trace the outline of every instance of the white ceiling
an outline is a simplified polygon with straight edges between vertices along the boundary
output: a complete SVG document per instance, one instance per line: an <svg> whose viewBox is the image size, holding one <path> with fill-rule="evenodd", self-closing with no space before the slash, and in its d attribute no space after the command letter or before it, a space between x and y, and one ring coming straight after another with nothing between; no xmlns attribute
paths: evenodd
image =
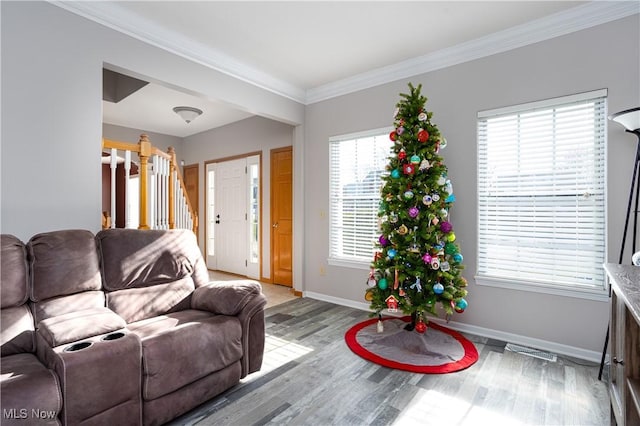
<svg viewBox="0 0 640 426"><path fill-rule="evenodd" d="M638 2L522 1L356 1L350 2L328 1L240 2L202 1L111 1L107 2L53 2L59 6L131 35L174 50L180 46L202 63L205 57L208 65L300 102L309 103L460 62L510 49L637 13ZM150 84L117 104L104 102L104 122L183 137L246 118L249 114L156 84ZM188 125L170 110L178 104L201 108L205 113Z"/></svg>

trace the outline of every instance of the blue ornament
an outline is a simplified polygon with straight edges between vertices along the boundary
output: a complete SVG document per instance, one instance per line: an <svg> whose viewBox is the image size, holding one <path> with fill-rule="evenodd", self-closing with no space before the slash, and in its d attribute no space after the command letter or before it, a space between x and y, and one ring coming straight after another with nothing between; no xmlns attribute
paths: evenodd
<svg viewBox="0 0 640 426"><path fill-rule="evenodd" d="M433 290L435 294L442 294L444 291L444 287L441 283L437 283L433 285Z"/></svg>
<svg viewBox="0 0 640 426"><path fill-rule="evenodd" d="M395 179L399 178L400 176L400 171L398 169L394 169L391 173L391 177Z"/></svg>
<svg viewBox="0 0 640 426"><path fill-rule="evenodd" d="M456 308L463 310L467 308L468 304L468 303L465 299L461 299L456 302Z"/></svg>
<svg viewBox="0 0 640 426"><path fill-rule="evenodd" d="M455 202L456 199L454 194L451 194L447 196L445 200L445 203L451 203Z"/></svg>
<svg viewBox="0 0 640 426"><path fill-rule="evenodd" d="M397 255L397 251L394 249L389 249L387 253L388 257L391 259L392 259Z"/></svg>
<svg viewBox="0 0 640 426"><path fill-rule="evenodd" d="M453 256L453 260L457 263L462 263L463 261L463 256L459 253L455 253Z"/></svg>

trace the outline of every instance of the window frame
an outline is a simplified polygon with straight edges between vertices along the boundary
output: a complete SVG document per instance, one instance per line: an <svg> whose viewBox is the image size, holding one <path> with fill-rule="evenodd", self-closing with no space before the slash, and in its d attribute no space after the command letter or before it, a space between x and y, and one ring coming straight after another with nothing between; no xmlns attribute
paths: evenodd
<svg viewBox="0 0 640 426"><path fill-rule="evenodd" d="M327 261L329 265L356 269L369 270L372 262L375 251L375 247L373 238L371 242L371 256L367 259L358 259L353 257L343 256L335 256L333 248L333 212L332 163L332 144L337 143L345 143L359 139L374 137L381 137L386 138L389 142L389 149L382 160L388 165L388 159L391 154L392 143L389 138L389 133L394 130L392 126L385 127L330 137L328 140L329 158L329 211L328 215L329 233L329 251ZM376 190L376 198L380 198L379 191L379 187ZM374 235L379 230L379 224L373 233ZM382 175L385 171L384 167L379 171ZM377 211L374 219L377 223L378 218Z"/></svg>
<svg viewBox="0 0 640 426"><path fill-rule="evenodd" d="M603 128L602 145L602 155L603 173L601 182L602 186L604 224L603 225L603 263L607 258L608 249L607 244L608 235L607 212L607 99L608 92L606 88L592 91L505 107L478 112L476 124L477 132L477 198L478 206L476 215L478 232L476 242L476 268L474 277L478 285L549 294L602 301L608 298L606 279L603 272L601 285L588 286L546 283L514 279L510 277L489 276L481 274L481 245L483 236L481 234L481 208L480 201L482 197L481 188L481 156L486 154L487 146L485 152L481 152L481 122L490 118L502 117L510 115L523 114L537 110L555 108L583 101L603 99L602 123ZM554 143L554 147L558 145Z"/></svg>

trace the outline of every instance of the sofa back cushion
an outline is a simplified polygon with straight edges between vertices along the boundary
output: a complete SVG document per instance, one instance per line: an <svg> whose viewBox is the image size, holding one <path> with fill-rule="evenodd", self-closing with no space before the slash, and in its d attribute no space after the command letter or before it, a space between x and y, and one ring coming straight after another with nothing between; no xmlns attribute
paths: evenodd
<svg viewBox="0 0 640 426"><path fill-rule="evenodd" d="M96 236L98 243L102 268L103 286L107 294L107 306L120 315L129 323L159 315L190 308L190 296L197 283L205 284L208 280L208 274L194 234L187 230L158 230L110 229L101 231Z"/></svg>
<svg viewBox="0 0 640 426"><path fill-rule="evenodd" d="M3 308L22 305L28 300L28 269L26 248L22 241L13 235L3 234L0 238L1 253L0 254L0 282L1 290L0 307Z"/></svg>
<svg viewBox="0 0 640 426"><path fill-rule="evenodd" d="M0 286L1 300L0 319L0 355L4 356L26 352L33 352L35 339L34 334L34 322L27 304L29 294L28 289L28 274L27 253L25 245L15 236L4 234L0 236Z"/></svg>
<svg viewBox="0 0 640 426"><path fill-rule="evenodd" d="M70 295L86 291L101 290L101 281L98 255L94 236L91 232L84 230L63 230L39 234L31 238L28 245L31 267L32 290L31 299L36 302L56 297ZM76 307L80 309L85 307Z"/></svg>

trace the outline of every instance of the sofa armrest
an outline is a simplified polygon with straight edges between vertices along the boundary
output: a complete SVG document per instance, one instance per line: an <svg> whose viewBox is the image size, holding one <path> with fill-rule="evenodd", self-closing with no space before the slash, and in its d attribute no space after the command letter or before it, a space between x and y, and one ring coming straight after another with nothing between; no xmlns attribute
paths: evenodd
<svg viewBox="0 0 640 426"><path fill-rule="evenodd" d="M235 316L239 315L249 302L253 299L261 296L261 287L258 282L249 280L238 280L234 281L218 281L199 287L192 292L191 305L192 309L203 310L218 314L224 315Z"/></svg>
<svg viewBox="0 0 640 426"><path fill-rule="evenodd" d="M103 334L115 331L126 327L125 320L109 309L105 307L98 307L72 312L42 320L38 325L37 334L41 336L50 347L54 347L68 343Z"/></svg>
<svg viewBox="0 0 640 426"><path fill-rule="evenodd" d="M242 328L242 338L243 356L241 361L242 367L241 379L252 372L260 370L264 354L265 332L264 307L267 301L261 290L259 282L248 280L237 280L235 281L223 281L213 282L198 288L193 292L191 301L193 309L206 310L216 314L237 316Z"/></svg>

